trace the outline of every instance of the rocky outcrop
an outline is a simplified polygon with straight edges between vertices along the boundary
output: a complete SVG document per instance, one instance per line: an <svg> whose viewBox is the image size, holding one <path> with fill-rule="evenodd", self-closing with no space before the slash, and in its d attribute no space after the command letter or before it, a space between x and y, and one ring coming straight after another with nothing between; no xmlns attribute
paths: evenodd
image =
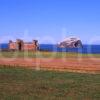
<svg viewBox="0 0 100 100"><path fill-rule="evenodd" d="M72 37L68 37L70 38L67 38L58 44L59 47L64 48L78 48L82 47L82 43L80 39L78 38Z"/></svg>

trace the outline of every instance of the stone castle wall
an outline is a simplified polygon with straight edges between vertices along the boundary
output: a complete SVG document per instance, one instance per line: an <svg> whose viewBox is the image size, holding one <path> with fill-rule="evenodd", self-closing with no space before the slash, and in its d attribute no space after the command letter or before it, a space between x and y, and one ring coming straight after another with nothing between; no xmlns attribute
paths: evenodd
<svg viewBox="0 0 100 100"><path fill-rule="evenodd" d="M16 40L16 42L10 41L9 42L9 50L13 50L24 51L22 50L26 51L24 50L33 51L38 50L38 41L36 40L32 40L34 41L30 43L26 42L22 41L24 40L18 40L20 39Z"/></svg>

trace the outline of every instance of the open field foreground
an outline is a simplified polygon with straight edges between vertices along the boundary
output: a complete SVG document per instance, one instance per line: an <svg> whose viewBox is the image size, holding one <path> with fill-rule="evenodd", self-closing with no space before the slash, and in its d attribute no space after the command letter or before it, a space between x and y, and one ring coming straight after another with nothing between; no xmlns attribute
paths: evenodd
<svg viewBox="0 0 100 100"><path fill-rule="evenodd" d="M100 74L83 74L75 73L63 72L45 71L37 71L30 69L20 68L16 67L16 68L5 67L1 66L0 69L0 100L100 100Z"/></svg>
<svg viewBox="0 0 100 100"><path fill-rule="evenodd" d="M0 54L0 58L74 58L83 57L81 58L86 57L91 58L92 57L96 58L100 58L100 54L82 54L78 53L66 52L48 52L44 51L44 52L42 51L32 52L31 51L27 52L29 51L25 52L27 51L21 52L16 52L18 51L13 52L9 51L11 52L1 51Z"/></svg>
<svg viewBox="0 0 100 100"><path fill-rule="evenodd" d="M0 58L0 65L9 65L13 67L16 66L14 67L19 66L19 67L21 66L33 69L38 69L38 70L42 69L46 70L44 69L49 70L55 70L64 71L83 72L99 73L100 73L100 63L99 61L95 61L94 59L94 61L90 59L86 58L84 58L80 60L78 60L74 58L68 58L64 59L56 58L52 59L48 58L25 58L27 59L19 58L14 59L8 58Z"/></svg>
<svg viewBox="0 0 100 100"><path fill-rule="evenodd" d="M4 65L17 66L21 66L33 69L39 69L37 70L41 69L52 70L69 71L84 72L90 72L95 73L93 72L100 73L100 55L98 54L92 54L94 55L89 54L85 54L69 53L64 53L64 52L62 53L58 52L60 53L50 52L1 52L0 57L0 65Z"/></svg>

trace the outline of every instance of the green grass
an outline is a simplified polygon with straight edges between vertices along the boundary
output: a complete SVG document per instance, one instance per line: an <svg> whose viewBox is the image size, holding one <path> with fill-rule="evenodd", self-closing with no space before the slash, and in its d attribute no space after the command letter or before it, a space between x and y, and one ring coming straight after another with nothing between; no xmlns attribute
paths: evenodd
<svg viewBox="0 0 100 100"><path fill-rule="evenodd" d="M100 100L100 74L86 74L74 73L62 72L44 71L37 71L29 69L17 68L11 68L5 67L5 68L1 66L0 69L0 100Z"/></svg>
<svg viewBox="0 0 100 100"><path fill-rule="evenodd" d="M86 54L74 53L66 52L68 53L64 52L0 52L0 58L4 57L7 58L14 58L18 57L23 58L23 57L32 58L37 58L35 57L42 58L53 58L51 57L55 58L59 58L64 57L62 58L75 57L91 57L92 56L93 57L100 58L100 54Z"/></svg>

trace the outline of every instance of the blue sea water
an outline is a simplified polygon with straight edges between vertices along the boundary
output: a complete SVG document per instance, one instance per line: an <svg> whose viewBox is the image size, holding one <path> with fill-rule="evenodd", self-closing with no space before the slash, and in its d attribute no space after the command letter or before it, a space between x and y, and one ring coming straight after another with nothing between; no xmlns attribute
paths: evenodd
<svg viewBox="0 0 100 100"><path fill-rule="evenodd" d="M8 49L8 47L9 47L7 43L3 43L1 44L0 45L0 49Z"/></svg>
<svg viewBox="0 0 100 100"><path fill-rule="evenodd" d="M100 45L83 45L83 47L81 48L60 48L56 45L48 44L41 44L40 46L40 50L48 51L57 52L75 52L80 53L93 54L100 54Z"/></svg>
<svg viewBox="0 0 100 100"><path fill-rule="evenodd" d="M91 54L100 54L100 45L83 45L83 47L81 48L60 48L56 45L50 44L40 44L40 50L42 51L46 51L59 52L74 52L83 53L88 54L86 53ZM0 44L0 49L8 49L8 44L6 43L2 44Z"/></svg>

